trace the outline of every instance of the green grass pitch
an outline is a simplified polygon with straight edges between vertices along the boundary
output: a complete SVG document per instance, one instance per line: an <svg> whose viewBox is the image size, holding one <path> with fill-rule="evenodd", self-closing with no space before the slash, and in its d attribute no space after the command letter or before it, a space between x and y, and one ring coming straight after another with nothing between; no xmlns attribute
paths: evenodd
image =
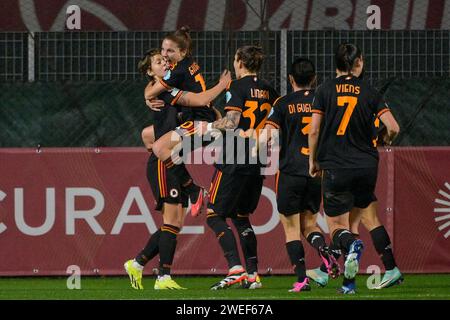
<svg viewBox="0 0 450 320"><path fill-rule="evenodd" d="M311 292L289 293L288 291L295 279L291 276L269 276L261 278L264 288L256 290L230 289L218 291L210 291L208 287L220 279L220 277L174 277L180 285L188 288L188 290L170 290L157 291L153 289L154 277L148 276L143 279L144 290L134 290L130 287L128 277L81 277L81 290L68 290L66 284L67 278L59 277L46 278L41 277L15 278L0 278L0 299L93 299L97 300L106 299L167 299L171 300L190 299L199 299L203 300L214 299L265 299L269 300L280 299L346 299L350 300L357 299L383 299L387 300L408 299L439 299L450 300L450 274L434 274L432 275L405 275L405 282L398 286L381 290L369 290L366 286L367 276L362 275L357 277L357 285L358 291L356 295L339 295L335 292L342 280L331 280L326 288L322 288L312 285Z"/></svg>

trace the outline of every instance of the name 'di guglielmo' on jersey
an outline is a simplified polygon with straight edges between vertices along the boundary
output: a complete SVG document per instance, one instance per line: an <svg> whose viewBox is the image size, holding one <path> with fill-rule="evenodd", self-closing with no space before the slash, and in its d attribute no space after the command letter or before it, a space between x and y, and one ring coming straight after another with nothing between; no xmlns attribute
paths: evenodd
<svg viewBox="0 0 450 320"><path fill-rule="evenodd" d="M349 93L360 94L360 86L356 86L349 84L336 84L336 92L339 93Z"/></svg>
<svg viewBox="0 0 450 320"><path fill-rule="evenodd" d="M295 104L289 104L288 106L289 114L307 112L311 112L311 104L309 103L299 103Z"/></svg>

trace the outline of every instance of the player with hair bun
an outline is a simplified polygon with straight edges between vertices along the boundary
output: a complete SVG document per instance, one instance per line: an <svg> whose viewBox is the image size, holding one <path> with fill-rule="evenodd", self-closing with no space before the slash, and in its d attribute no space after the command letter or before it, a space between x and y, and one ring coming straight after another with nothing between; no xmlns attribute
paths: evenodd
<svg viewBox="0 0 450 320"><path fill-rule="evenodd" d="M183 193L187 193L192 204L191 214L196 217L200 212L203 205L203 201L205 194L205 190L194 183L179 154L174 154L173 150L182 143L183 139L192 139L190 146L197 147L193 142L193 135L196 133L194 121L214 121L218 115L209 105L211 100L205 99L202 106L194 108L190 104L186 104L182 109L184 122L174 130L165 134L152 145L153 150L156 155L164 164L166 170L176 177L183 189ZM153 86L145 90L145 98L148 106L154 109L155 105L151 102L162 92L167 91L177 88L186 92L192 92L197 93L206 91L206 85L199 66L191 56L192 50L192 41L188 27L182 27L181 29L169 34L163 39L161 52L163 57L169 62L170 66L168 73ZM228 71L224 71L223 76L231 80ZM224 90L227 86L221 84L217 89Z"/></svg>
<svg viewBox="0 0 450 320"><path fill-rule="evenodd" d="M132 287L136 289L143 289L142 280L142 271L147 262L159 253L160 258L159 275L153 288L158 289L183 289L169 275L175 252L178 234L183 224L186 210L188 206L188 199L176 177L166 170L164 164L151 152L147 166L147 175L156 203L156 210L161 211L163 215L163 226L151 236L145 248L132 260L127 261L124 266L130 278ZM229 75L223 75L216 87L201 93L184 92L176 88L161 92L158 97L162 107L153 112L154 125L143 130L143 136L147 149L151 149L151 139L158 139L168 132L175 130L178 124L178 104L189 105L193 108L197 106L202 107L204 102L211 102L226 86L230 80ZM167 75L167 64L160 51L154 49L147 52L145 56L138 64L138 69L150 78L146 90L150 89Z"/></svg>

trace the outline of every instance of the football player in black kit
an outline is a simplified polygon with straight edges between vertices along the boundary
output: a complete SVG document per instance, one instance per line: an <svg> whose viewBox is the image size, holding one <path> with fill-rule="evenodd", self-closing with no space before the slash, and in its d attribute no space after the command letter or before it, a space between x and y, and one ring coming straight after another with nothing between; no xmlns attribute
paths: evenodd
<svg viewBox="0 0 450 320"><path fill-rule="evenodd" d="M374 285L371 289L379 289L388 288L403 282L403 276L396 264L394 256L392 251L390 238L385 228L380 221L377 214L376 203L372 203L368 208L364 209L353 207L349 214L350 226L350 230L355 236L359 236L359 225L362 223L366 230L370 233L372 242L376 250L380 257L385 269L385 273L380 283ZM326 268L326 264L322 263L320 267L306 271L307 276L321 286L326 286L328 282L328 274ZM375 129L373 143L376 147L390 142L384 140L386 132L386 126L380 131L380 119L376 116L374 122ZM330 249L335 259L339 259L341 255L341 251L337 249L331 244ZM362 80L364 77L364 67L358 78Z"/></svg>
<svg viewBox="0 0 450 320"><path fill-rule="evenodd" d="M312 114L311 110L316 80L315 66L309 59L299 58L293 62L289 76L290 83L293 88L293 92L278 99L275 104L265 126L267 130L279 129L281 138L280 161L279 171L276 178L276 190L278 211L285 231L287 253L298 277L290 292L310 291L309 281L306 275L304 248L301 241L300 232L305 238L317 251L326 267L326 271L334 277L338 276L339 268L335 259L329 252L324 236L316 224L316 214L319 210L321 201L321 186L319 178L313 178L309 176L309 160L308 137ZM269 132L266 136L272 136Z"/></svg>
<svg viewBox="0 0 450 320"><path fill-rule="evenodd" d="M182 187L184 193L188 194L192 204L191 213L193 216L197 216L201 210L205 193L204 189L196 185L186 168L182 160L180 155L173 152L181 144L183 140L193 139L196 132L194 121L206 121L210 122L216 120L216 114L209 104L210 100L205 99L203 107L189 108L193 106L188 104L182 108L184 122L174 130L167 133L153 143L152 148L154 153L164 164L167 170L172 175L176 177ZM156 99L161 92L168 91L177 88L186 92L199 93L206 90L205 82L201 72L201 68L194 60L191 55L192 47L192 41L188 27L183 27L173 33L167 35L163 40L161 54L171 65L170 69L165 76L152 86L145 90L145 98L148 105L152 108L152 100ZM192 141L191 146L197 147ZM221 86L220 91L226 88Z"/></svg>
<svg viewBox="0 0 450 320"><path fill-rule="evenodd" d="M171 173L167 171L164 165L155 155L151 153L147 167L147 176L156 201L156 210L161 211L163 215L163 226L151 236L145 248L133 259L126 262L124 266L130 278L132 287L136 289L143 289L142 280L142 271L147 262L159 253L160 256L159 275L155 283L154 289L183 289L170 277L170 271L175 252L178 234L182 226L188 204L187 195L182 192L182 187L177 180ZM163 91L158 97L165 105L153 113L154 124L151 129L156 139L175 129L178 123L178 108L177 103L182 105L201 106L205 100L209 102L215 98L227 85L231 79L227 72L221 78L217 86L207 91L199 93L184 92L176 88L169 91ZM167 72L166 63L159 50L150 50L139 64L140 71L150 77L150 81L146 89L155 85Z"/></svg>
<svg viewBox="0 0 450 320"><path fill-rule="evenodd" d="M246 145L244 152L238 154L235 139L230 143L228 139L224 139L225 144L222 159L226 159L225 163L216 165L216 171L213 177L209 195L207 223L215 234L223 251L229 267L228 275L222 280L212 286L211 290L224 289L239 283L245 288L256 289L262 286L258 275L257 240L248 216L253 213L258 204L262 189L263 179L261 172L262 164L251 151L252 138L247 136L243 133L252 130L256 134L262 129L275 101L279 95L268 82L259 78L258 73L262 65L264 55L260 47L252 46L243 46L236 51L234 62L234 68L237 80L231 82L226 94L225 116L220 120L210 123L202 122L200 127L201 132L222 131L233 134L237 132L243 135L236 138ZM246 262L246 269L241 263L235 238L226 221L230 217L238 232L242 249Z"/></svg>
<svg viewBox="0 0 450 320"><path fill-rule="evenodd" d="M378 152L373 143L374 130L373 121L377 116L387 128L384 140L390 144L399 132L398 125L388 107L379 93L366 82L358 78L363 69L363 58L360 49L352 44L340 44L337 49L335 56L337 77L326 81L318 88L313 102L311 127L308 139L310 152L309 167L310 175L314 177L322 174L322 192L324 209L333 243L346 256L344 274L345 278L340 293L349 294L355 293L355 277L359 269L359 263L363 249L363 243L352 234L349 223L349 216L352 209L376 211L376 199L374 192L377 178L378 160ZM393 257L390 245L383 247L383 255ZM381 237L385 243L387 234Z"/></svg>

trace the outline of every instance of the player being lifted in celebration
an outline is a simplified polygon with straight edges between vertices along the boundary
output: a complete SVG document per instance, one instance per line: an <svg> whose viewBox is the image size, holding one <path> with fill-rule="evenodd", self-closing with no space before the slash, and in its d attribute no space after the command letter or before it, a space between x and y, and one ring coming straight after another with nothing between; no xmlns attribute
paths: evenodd
<svg viewBox="0 0 450 320"><path fill-rule="evenodd" d="M155 154L164 164L168 173L174 176L182 186L183 192L188 194L192 204L191 210L191 214L195 216L199 213L203 204L204 190L195 184L180 157L174 155L172 158L172 150L180 144L183 139L192 139L195 132L194 121L206 121L210 122L216 120L216 114L213 109L208 106L209 101L205 101L205 106L195 108L183 107L183 119L185 122L179 126L176 130L168 132L154 143L152 147ZM182 27L181 29L166 36L162 43L162 55L171 63L171 68L166 75L151 87L145 90L145 97L149 106L152 107L151 100L155 99L161 92L170 90L174 88L179 88L180 90L198 93L206 90L205 82L202 76L200 67L193 59L191 55L192 47L192 41L187 27ZM190 146L197 147L192 142Z"/></svg>
<svg viewBox="0 0 450 320"><path fill-rule="evenodd" d="M124 266L126 271L129 275L132 287L136 289L143 289L142 280L142 272L145 265L154 257L159 254L160 258L159 275L154 287L156 289L183 289L170 277L170 270L175 252L177 235L182 226L188 204L188 200L177 180L168 173L163 164L155 155L150 154L147 166L147 175L156 203L156 210L163 212L163 226L151 236L144 249L132 260L127 261ZM178 113L177 103L193 106L201 106L211 101L226 88L231 79L229 73L224 73L221 78L218 85L211 89L201 93L184 92L175 88L169 91L162 92L158 97L164 103L164 107L153 113L154 125L148 131L157 139L177 127ZM139 63L139 68L141 72L148 75L151 79L146 89L156 84L166 73L166 64L159 50L150 50Z"/></svg>
<svg viewBox="0 0 450 320"><path fill-rule="evenodd" d="M378 152L373 143L373 121L377 115L387 128L386 141L391 142L399 132L399 127L388 107L376 90L358 77L363 68L363 60L361 50L352 44L342 44L337 47L335 58L337 71L337 77L326 81L319 87L316 93L312 110L313 114L309 136L310 160L310 174L314 177L322 173L322 189L324 210L326 215L331 237L334 245L342 250L343 255L347 255L345 260L344 283L339 292L346 294L355 293L355 277L359 269L359 263L363 249L363 243L351 233L349 223L349 214L353 207L363 210L375 210L375 203L376 199L374 192L377 178L378 160ZM390 246L383 248L383 254L389 255Z"/></svg>
<svg viewBox="0 0 450 320"><path fill-rule="evenodd" d="M304 248L301 241L300 231L308 241L317 250L326 267L326 271L335 277L339 274L339 268L333 256L328 254L329 249L326 244L324 236L316 224L316 214L319 210L321 199L321 184L319 178L313 178L309 176L309 159L308 136L311 119L311 109L314 96L314 89L316 82L316 76L314 64L309 59L299 58L293 62L289 76L290 83L293 89L292 93L278 99L275 104L265 126L267 130L279 129L281 138L280 163L279 171L276 178L276 186L277 204L280 217L285 232L287 252L298 278L290 292L310 291L309 281L306 275ZM259 143L265 143L263 138ZM271 137L270 133L265 136Z"/></svg>
<svg viewBox="0 0 450 320"><path fill-rule="evenodd" d="M229 273L225 278L211 287L212 290L227 288L237 283L244 283L247 288L254 289L262 287L258 274L257 240L248 216L253 213L258 204L262 189L263 179L261 175L261 164L257 161L249 161L252 156L249 144L250 139L242 136L240 140L246 142L245 152L238 154L236 140L232 138L231 143L224 137L224 152L222 159L226 159L225 163L216 165L216 171L213 177L209 195L207 223L217 237L229 267ZM257 76L262 64L264 56L261 48L254 46L243 46L237 50L234 60L234 69L237 80L231 82L226 95L225 115L223 119L210 123L202 122L202 132L214 130L222 130L229 134L242 133L250 129L258 130L262 129L271 110L274 101L278 98L278 94L268 83ZM246 269L242 266L235 237L226 221L230 217L239 234L241 246L246 262Z"/></svg>

